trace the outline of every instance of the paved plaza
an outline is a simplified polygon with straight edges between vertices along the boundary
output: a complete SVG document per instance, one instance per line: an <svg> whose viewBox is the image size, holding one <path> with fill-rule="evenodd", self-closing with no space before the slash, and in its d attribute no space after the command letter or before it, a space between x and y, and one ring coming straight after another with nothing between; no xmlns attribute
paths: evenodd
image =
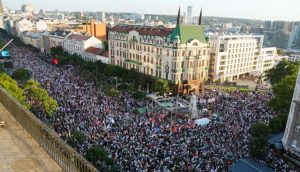
<svg viewBox="0 0 300 172"><path fill-rule="evenodd" d="M21 127L14 119L4 107L0 103L0 121L4 120L6 124L4 128L0 127L0 172L20 172L22 171L27 172L61 172L61 169L49 156L31 137L26 131L21 128Z"/></svg>

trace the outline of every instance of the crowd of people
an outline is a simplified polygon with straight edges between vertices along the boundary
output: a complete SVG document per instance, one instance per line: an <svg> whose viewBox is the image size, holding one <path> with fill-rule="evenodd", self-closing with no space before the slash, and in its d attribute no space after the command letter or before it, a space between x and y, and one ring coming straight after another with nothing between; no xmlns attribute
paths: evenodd
<svg viewBox="0 0 300 172"><path fill-rule="evenodd" d="M141 102L133 98L130 93L125 91L114 97L106 95L101 91L101 87L96 86L94 82L87 81L77 70L54 66L40 59L41 54L33 53L30 49L12 44L10 50L14 63L15 68L25 68L31 71L32 77L40 83L59 104L59 109L51 121L55 132L62 138L66 139L75 131L83 132L85 139L84 143L76 148L79 153L85 155L87 149L94 145L99 145L105 148L121 171L151 171L155 172L182 171L226 171L225 156L227 152L233 152L235 159L250 158L248 145L249 137L249 128L259 121L265 122L275 115L267 106L270 96L262 93L251 94L238 92L227 93L227 96L216 96L216 94L207 94L199 96L199 100L216 98L215 103L198 102L201 108L207 108L218 114L218 118L213 119L206 127L200 127L193 125L193 120L186 118L179 118L173 121L175 127L177 122L189 127L179 127L175 131L172 127L170 119L163 110L158 108L153 112L147 112L141 116L134 111ZM286 164L280 157L272 156L272 150L268 153L270 160L264 162L276 171L297 171ZM162 115L166 117L159 118Z"/></svg>

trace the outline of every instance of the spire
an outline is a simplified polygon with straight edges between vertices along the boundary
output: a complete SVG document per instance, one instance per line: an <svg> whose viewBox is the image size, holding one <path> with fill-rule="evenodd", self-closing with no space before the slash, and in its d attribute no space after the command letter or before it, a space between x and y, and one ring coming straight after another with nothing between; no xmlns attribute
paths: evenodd
<svg viewBox="0 0 300 172"><path fill-rule="evenodd" d="M202 25L202 7L201 9L199 17L199 21L198 24L201 25Z"/></svg>
<svg viewBox="0 0 300 172"><path fill-rule="evenodd" d="M179 25L181 21L180 18L181 18L180 13L180 6L178 10L177 21L177 25Z"/></svg>

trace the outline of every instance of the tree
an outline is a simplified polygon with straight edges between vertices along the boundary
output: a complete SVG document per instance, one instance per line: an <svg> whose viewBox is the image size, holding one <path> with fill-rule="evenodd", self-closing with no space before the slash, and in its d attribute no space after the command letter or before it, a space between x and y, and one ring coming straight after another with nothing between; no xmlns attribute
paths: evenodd
<svg viewBox="0 0 300 172"><path fill-rule="evenodd" d="M57 101L51 98L48 93L45 89L41 88L39 83L33 80L29 80L25 83L24 88L25 93L27 96L27 98L31 105L37 107L43 107L43 109L46 113L48 116L52 116L58 109L58 105Z"/></svg>
<svg viewBox="0 0 300 172"><path fill-rule="evenodd" d="M249 142L249 146L250 152L252 156L259 159L264 158L266 150L267 144L266 138L262 137L252 137Z"/></svg>
<svg viewBox="0 0 300 172"><path fill-rule="evenodd" d="M83 133L78 131L74 131L76 132L72 132L70 137L67 139L67 143L73 147L77 147L79 145L83 144L85 139L85 137Z"/></svg>
<svg viewBox="0 0 300 172"><path fill-rule="evenodd" d="M0 64L0 73L6 72L4 70L4 68L2 64Z"/></svg>
<svg viewBox="0 0 300 172"><path fill-rule="evenodd" d="M267 79L270 79L271 84L274 85L278 83L284 78L288 75L297 75L298 71L299 64L298 63L294 63L286 61L287 60L281 60L276 66L272 68L267 71L266 70L266 75Z"/></svg>
<svg viewBox="0 0 300 172"><path fill-rule="evenodd" d="M112 166L114 163L112 159L108 157L108 153L102 148L99 146L94 146L90 147L87 151L87 152L85 156L87 160L94 164L98 163L96 162L99 161L103 162L107 165Z"/></svg>
<svg viewBox="0 0 300 172"><path fill-rule="evenodd" d="M252 137L262 137L266 138L270 133L270 129L266 124L262 123L259 123L254 125L250 128L249 133L250 133Z"/></svg>
<svg viewBox="0 0 300 172"><path fill-rule="evenodd" d="M162 95L170 90L169 88L168 81L166 80L161 79L157 79L154 83L153 87L154 91L160 92L158 93L161 95Z"/></svg>
<svg viewBox="0 0 300 172"><path fill-rule="evenodd" d="M103 41L104 48L107 52L109 50L109 46L108 41Z"/></svg>
<svg viewBox="0 0 300 172"><path fill-rule="evenodd" d="M288 112L290 107L293 95L295 85L296 81L296 76L294 75L292 76L287 76L277 84L273 86L273 89L274 97L269 103L270 106L275 110L279 111Z"/></svg>
<svg viewBox="0 0 300 172"><path fill-rule="evenodd" d="M269 124L270 130L271 128L272 133L276 133L280 132L282 127L282 123L280 118L276 117L277 118L273 118L272 120L270 120Z"/></svg>
<svg viewBox="0 0 300 172"><path fill-rule="evenodd" d="M53 56L61 56L64 52L63 47L61 46L56 46L58 47L53 47L50 49L52 57Z"/></svg>
<svg viewBox="0 0 300 172"><path fill-rule="evenodd" d="M31 74L30 71L24 68L19 68L15 70L12 75L12 78L16 80L21 84L23 84L31 78Z"/></svg>
<svg viewBox="0 0 300 172"><path fill-rule="evenodd" d="M28 109L30 109L30 105L26 103L26 97L23 90L18 86L17 82L8 75L5 73L0 73L0 86L2 87L8 92L15 98L24 106Z"/></svg>
<svg viewBox="0 0 300 172"><path fill-rule="evenodd" d="M94 62L90 61L86 62L85 62L82 67L84 70L91 72L95 69L95 65Z"/></svg>
<svg viewBox="0 0 300 172"><path fill-rule="evenodd" d="M282 50L278 49L277 48L277 53L279 56L283 56L284 54L284 52Z"/></svg>

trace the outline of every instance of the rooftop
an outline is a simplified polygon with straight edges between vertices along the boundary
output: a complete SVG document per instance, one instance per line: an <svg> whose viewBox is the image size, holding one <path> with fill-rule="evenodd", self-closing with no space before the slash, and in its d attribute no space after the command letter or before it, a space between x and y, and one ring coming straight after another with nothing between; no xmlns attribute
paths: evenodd
<svg viewBox="0 0 300 172"><path fill-rule="evenodd" d="M117 25L111 29L111 31L127 33L134 30L138 32L139 34L144 35L160 36L163 37L168 36L173 30L172 28L158 27L141 26L133 25Z"/></svg>
<svg viewBox="0 0 300 172"><path fill-rule="evenodd" d="M0 103L0 121L4 120L6 123L4 128L0 127L0 135L1 141L0 152L0 171L11 172L27 171L46 172L61 172L63 171L50 157L31 137L15 120L4 107Z"/></svg>
<svg viewBox="0 0 300 172"><path fill-rule="evenodd" d="M67 39L72 40L81 41L85 41L91 38L91 36L82 35L76 34L71 34L70 37L69 35Z"/></svg>
<svg viewBox="0 0 300 172"><path fill-rule="evenodd" d="M105 57L109 57L109 55L108 51L106 51L102 49L93 47L90 47L86 49L85 52L93 54L98 55Z"/></svg>

